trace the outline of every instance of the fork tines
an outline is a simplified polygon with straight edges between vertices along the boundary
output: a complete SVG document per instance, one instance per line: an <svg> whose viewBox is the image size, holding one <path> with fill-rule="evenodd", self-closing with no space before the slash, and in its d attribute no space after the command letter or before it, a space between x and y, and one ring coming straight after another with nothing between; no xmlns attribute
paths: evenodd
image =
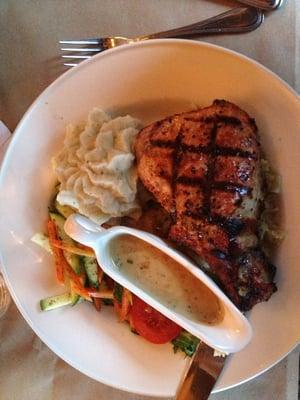
<svg viewBox="0 0 300 400"><path fill-rule="evenodd" d="M61 47L62 54L62 58L69 62L63 64L68 67L73 67L78 65L82 61L90 58L94 55L104 50L103 41L102 39L87 39L85 40L62 40L58 42L62 45L66 45L69 47Z"/></svg>

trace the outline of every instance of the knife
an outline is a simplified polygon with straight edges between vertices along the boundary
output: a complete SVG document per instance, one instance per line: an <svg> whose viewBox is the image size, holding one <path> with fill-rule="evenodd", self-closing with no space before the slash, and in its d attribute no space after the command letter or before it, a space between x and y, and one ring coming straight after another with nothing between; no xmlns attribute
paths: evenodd
<svg viewBox="0 0 300 400"><path fill-rule="evenodd" d="M176 400L207 400L224 366L227 357L225 354L217 352L212 348L202 342L200 342L195 353L192 358L190 364L179 385L176 396Z"/></svg>

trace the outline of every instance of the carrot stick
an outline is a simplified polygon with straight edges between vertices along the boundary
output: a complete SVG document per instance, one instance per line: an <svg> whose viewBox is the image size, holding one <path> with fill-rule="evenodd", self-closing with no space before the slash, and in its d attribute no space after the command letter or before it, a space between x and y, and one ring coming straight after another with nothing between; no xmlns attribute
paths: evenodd
<svg viewBox="0 0 300 400"><path fill-rule="evenodd" d="M73 280L73 287L72 287L75 293L76 293L85 299L91 302L92 300L89 293L89 289L82 286L81 283L75 282Z"/></svg>
<svg viewBox="0 0 300 400"><path fill-rule="evenodd" d="M101 289L98 291L93 289L87 288L88 290L89 295L94 298L112 299L114 298L113 293L113 291L108 289Z"/></svg>
<svg viewBox="0 0 300 400"><path fill-rule="evenodd" d="M97 311L100 311L101 309L101 303L102 303L100 298L95 298L94 296L93 301L94 305Z"/></svg>
<svg viewBox="0 0 300 400"><path fill-rule="evenodd" d="M60 249L65 250L71 253L84 256L95 257L95 254L93 250L87 247L88 248L80 248L76 246L68 244L60 240L53 240L51 244L55 247Z"/></svg>
<svg viewBox="0 0 300 400"><path fill-rule="evenodd" d="M99 286L100 286L103 279L104 274L103 270L99 267L97 271L98 276L98 280Z"/></svg>
<svg viewBox="0 0 300 400"><path fill-rule="evenodd" d="M94 255L94 252L92 248L83 244L79 243L76 243L76 245L77 247L88 251L89 252L93 252Z"/></svg>
<svg viewBox="0 0 300 400"><path fill-rule="evenodd" d="M128 315L128 320L130 327L133 332L135 332L135 329L133 321L131 314Z"/></svg>
<svg viewBox="0 0 300 400"><path fill-rule="evenodd" d="M74 284L75 282L77 286L84 288L81 282L81 278L85 275L83 274L77 275L69 264L63 256L62 260L62 264L65 272L66 272L70 279L74 281Z"/></svg>
<svg viewBox="0 0 300 400"><path fill-rule="evenodd" d="M51 220L49 220L47 224L49 238L49 242L53 253L54 255L56 270L56 275L57 279L60 283L64 283L64 278L63 267L62 258L64 258L63 253L61 249L55 247L52 243L57 240L57 235L55 223Z"/></svg>
<svg viewBox="0 0 300 400"><path fill-rule="evenodd" d="M112 278L110 278L107 274L104 279L105 279L105 282L108 288L113 290L114 289L115 283Z"/></svg>
<svg viewBox="0 0 300 400"><path fill-rule="evenodd" d="M129 290L125 288L123 288L123 290L121 306L120 314L119 315L120 321L124 321L129 313L131 306L131 294Z"/></svg>
<svg viewBox="0 0 300 400"><path fill-rule="evenodd" d="M120 319L121 310L121 306L118 301L114 298L113 303L114 309L116 313L117 314L119 319Z"/></svg>

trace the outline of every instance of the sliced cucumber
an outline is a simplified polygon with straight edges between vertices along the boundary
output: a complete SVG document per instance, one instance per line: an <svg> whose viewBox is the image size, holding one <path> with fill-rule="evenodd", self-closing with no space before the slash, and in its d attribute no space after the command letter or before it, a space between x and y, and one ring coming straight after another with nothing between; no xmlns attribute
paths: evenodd
<svg viewBox="0 0 300 400"><path fill-rule="evenodd" d="M99 285L98 278L98 264L95 258L93 257L83 256L85 257L82 257L85 270L88 280L90 285L95 288L98 289Z"/></svg>
<svg viewBox="0 0 300 400"><path fill-rule="evenodd" d="M40 300L40 307L42 311L47 311L61 307L66 305L70 305L72 302L71 295L68 293L64 293L64 294L52 296L44 299Z"/></svg>
<svg viewBox="0 0 300 400"><path fill-rule="evenodd" d="M77 255L64 250L64 255L67 261L70 265L76 274L81 274L83 270L82 256L79 256Z"/></svg>
<svg viewBox="0 0 300 400"><path fill-rule="evenodd" d="M64 229L65 219L65 218L60 215L56 213L51 212L50 215L51 220L55 223L57 230L57 232L59 239L66 243L66 244L75 245L75 243L66 233ZM82 257L64 250L64 255L67 261L70 265L76 274L78 274L82 273L83 269Z"/></svg>
<svg viewBox="0 0 300 400"><path fill-rule="evenodd" d="M58 213L50 212L49 214L51 219L55 224L56 226L59 239L65 242L72 244L74 243L72 239L65 233L64 226L66 219L59 214Z"/></svg>
<svg viewBox="0 0 300 400"><path fill-rule="evenodd" d="M74 283L72 282L74 281L70 281L70 288L71 304L73 306L75 305L80 301L81 297L81 296L76 293L73 288Z"/></svg>
<svg viewBox="0 0 300 400"><path fill-rule="evenodd" d="M48 236L42 233L35 233L31 239L31 241L45 249L47 252L52 253L52 250L50 245Z"/></svg>

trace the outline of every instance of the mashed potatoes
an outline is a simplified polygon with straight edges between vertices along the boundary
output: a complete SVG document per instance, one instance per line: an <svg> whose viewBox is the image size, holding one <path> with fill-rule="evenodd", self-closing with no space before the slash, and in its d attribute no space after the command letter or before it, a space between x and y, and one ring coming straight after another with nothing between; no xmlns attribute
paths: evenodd
<svg viewBox="0 0 300 400"><path fill-rule="evenodd" d="M81 213L99 223L103 223L112 217L118 217L129 214L139 209L136 199L137 174L134 164L134 156L132 148L133 141L140 128L139 121L129 116L119 117L113 119L100 109L94 108L89 115L86 125L82 126L69 125L66 129L66 135L62 149L57 156L53 158L53 165L54 171L61 185L57 199L60 204L73 206Z"/></svg>

